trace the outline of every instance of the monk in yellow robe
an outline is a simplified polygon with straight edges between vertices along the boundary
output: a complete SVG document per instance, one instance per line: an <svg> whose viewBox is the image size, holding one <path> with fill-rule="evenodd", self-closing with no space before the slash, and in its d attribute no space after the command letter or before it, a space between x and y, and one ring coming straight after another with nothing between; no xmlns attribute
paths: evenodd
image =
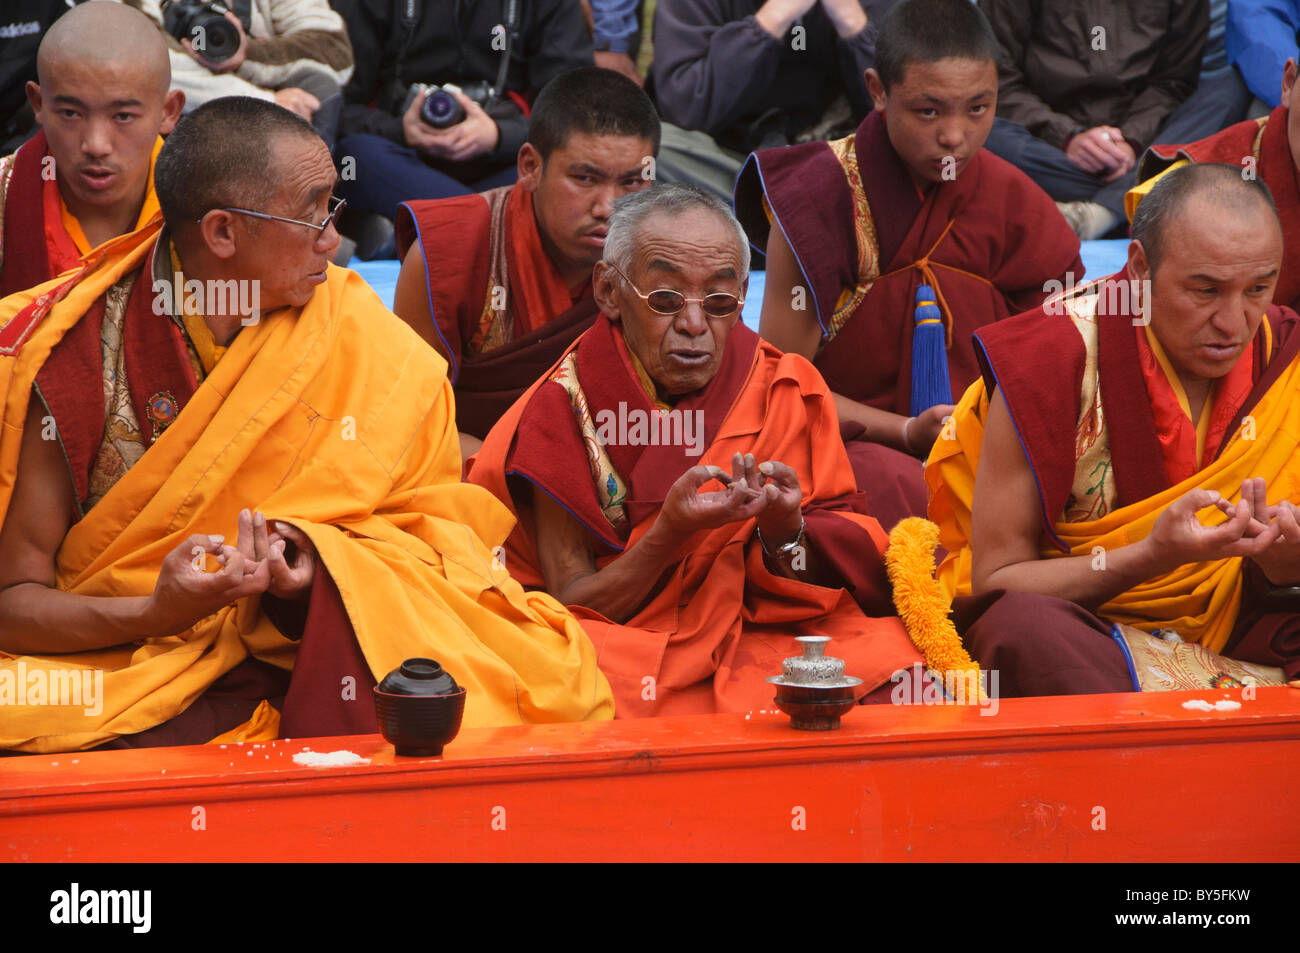
<svg viewBox="0 0 1300 953"><path fill-rule="evenodd" d="M1300 677L1300 419L1300 318L1287 307L1270 304L1280 272L1283 233L1266 186L1226 164L1195 164L1174 170L1158 181L1136 211L1126 270L1048 300L1041 308L976 333L976 349L985 371L956 408L953 431L938 441L927 466L932 518L949 553L939 572L969 651L982 667L1000 670L1002 694L1061 694L1158 688L1170 668L1203 673L1199 687L1223 687L1245 678L1229 660L1281 670L1276 681Z"/></svg>
<svg viewBox="0 0 1300 953"><path fill-rule="evenodd" d="M799 654L796 635L829 635L849 674L863 679L857 694L873 702L889 701L893 675L921 661L893 607L883 559L886 538L855 485L828 388L807 359L775 350L738 322L748 278L748 241L726 205L687 185L658 185L615 202L603 259L594 268L594 291L603 315L491 430L469 474L520 515L507 549L507 566L525 585L542 587L572 608L591 637L615 695L617 717L752 710L772 705L773 689L765 677L780 674L783 658Z"/></svg>
<svg viewBox="0 0 1300 953"><path fill-rule="evenodd" d="M180 121L158 157L155 180L165 223L102 245L77 272L0 302L0 390L4 400L0 466L0 748L45 751L212 740L374 732L370 685L409 656L434 657L468 690L464 725L479 726L611 717L611 695L580 626L554 599L523 591L494 556L514 521L484 490L458 483L461 465L446 363L390 312L355 274L327 264L339 241L331 195L337 178L328 150L307 122L273 104L233 96L212 101Z"/></svg>
<svg viewBox="0 0 1300 953"><path fill-rule="evenodd" d="M74 267L94 246L147 225L159 212L152 184L154 159L183 109L184 93L170 90L170 68L165 41L155 25L139 11L117 3L93 2L78 5L56 20L42 39L37 62L39 83L27 83L27 95L42 129L15 153L0 160L0 297L31 288Z"/></svg>

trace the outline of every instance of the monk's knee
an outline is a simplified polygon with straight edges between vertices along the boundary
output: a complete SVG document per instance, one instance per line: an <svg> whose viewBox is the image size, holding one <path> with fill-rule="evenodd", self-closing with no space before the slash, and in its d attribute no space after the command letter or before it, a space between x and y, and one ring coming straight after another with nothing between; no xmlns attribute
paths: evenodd
<svg viewBox="0 0 1300 953"><path fill-rule="evenodd" d="M998 671L1003 696L1086 693L1133 690L1124 654L1108 633L1111 626L1076 604L1056 597L1033 593L995 591L976 597L965 597L954 601L953 616L969 652L982 669Z"/></svg>

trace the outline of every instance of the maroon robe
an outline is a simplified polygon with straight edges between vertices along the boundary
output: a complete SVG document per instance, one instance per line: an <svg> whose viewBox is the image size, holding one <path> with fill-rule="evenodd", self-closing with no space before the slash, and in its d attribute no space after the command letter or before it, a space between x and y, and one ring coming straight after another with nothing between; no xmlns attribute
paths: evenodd
<svg viewBox="0 0 1300 953"><path fill-rule="evenodd" d="M980 372L969 338L975 329L1040 304L1054 289L1047 283L1083 277L1080 243L1048 196L1024 174L984 149L974 156L956 179L935 184L923 197L889 141L883 119L873 111L854 134L862 187L874 224L881 273L857 308L813 361L833 391L858 402L908 416L911 396L911 360L916 291L920 284L931 282L951 310L947 359L952 393L955 401ZM736 182L736 213L755 245L765 249L771 226L762 204L765 199L797 259L824 334L832 327L832 315L842 294L858 285L858 260L853 189L840 162L825 142L753 153ZM907 515L924 515L926 499L920 463L906 455L855 440L862 428L845 426L844 434L859 482L883 526Z"/></svg>
<svg viewBox="0 0 1300 953"><path fill-rule="evenodd" d="M1083 342L1068 316L1046 314L1041 308L977 331L974 338L988 394L1001 389L1036 481L1044 534L1066 552L1052 528L1065 507L1075 475L1075 429L1086 358ZM954 599L953 616L969 652L983 667L1000 669L1002 695L1093 693L1137 690L1123 651L1110 635L1111 624L1072 602L1051 596L1002 590ZM1164 462L1138 353L1131 313L1108 313L1109 296L1101 294L1098 307L1098 369L1118 506L1129 505L1167 490L1171 484ZM1282 667L1288 679L1300 676L1300 600L1279 596L1258 567L1246 562L1245 585L1236 624L1222 654L1243 661ZM1273 331L1271 350L1261 332L1254 337L1254 385L1228 428L1216 455L1283 371L1300 355L1300 317L1290 309L1273 305L1265 313ZM1126 271L1107 280L1127 281Z"/></svg>
<svg viewBox="0 0 1300 953"><path fill-rule="evenodd" d="M76 265L81 256L74 242L62 227L57 188L48 188L42 173L48 149L46 138L42 129L16 152L4 203L3 248L3 269L0 273L0 298L40 285Z"/></svg>
<svg viewBox="0 0 1300 953"><path fill-rule="evenodd" d="M1269 187L1282 224L1284 238L1283 261L1273 299L1275 303L1300 309L1300 171L1296 168L1288 136L1288 109L1279 105L1268 117L1237 123L1208 138L1189 144L1152 146L1143 157L1139 169L1139 181L1144 181L1158 174L1178 160L1225 163L1246 170L1245 160L1255 159L1257 176Z"/></svg>
<svg viewBox="0 0 1300 953"><path fill-rule="evenodd" d="M512 220L525 204L531 217L531 203L511 202L494 193L514 193L509 189L446 199L411 201L398 206L397 231L399 258L404 259L411 245L418 241L423 252L430 312L450 359L458 429L481 439L530 385L553 365L575 339L592 324L599 312L589 284L580 297L561 313L542 313L543 304L523 292L527 283L521 270L552 267L541 246L535 222ZM477 353L470 348L491 291L494 253L507 272L506 320L512 332L507 344ZM516 247L523 241L529 248Z"/></svg>

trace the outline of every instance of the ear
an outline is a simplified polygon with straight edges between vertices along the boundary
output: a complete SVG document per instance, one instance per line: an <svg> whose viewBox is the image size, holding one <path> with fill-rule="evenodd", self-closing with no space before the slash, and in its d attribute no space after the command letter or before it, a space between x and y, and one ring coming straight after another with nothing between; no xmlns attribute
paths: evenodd
<svg viewBox="0 0 1300 953"><path fill-rule="evenodd" d="M618 279L617 273L605 261L599 261L594 264L592 277L594 298L603 313L617 324L621 319L621 311L616 292L615 283Z"/></svg>
<svg viewBox="0 0 1300 953"><path fill-rule="evenodd" d="M875 109L883 114L885 110L887 94L876 68L868 68L863 75Z"/></svg>
<svg viewBox="0 0 1300 953"><path fill-rule="evenodd" d="M25 86L26 97L32 108L37 120L40 125L44 126L45 124L42 118L42 99L40 87L35 81L28 81Z"/></svg>
<svg viewBox="0 0 1300 953"><path fill-rule="evenodd" d="M220 209L215 209L208 212L199 225L201 241L208 251L217 258L228 260L234 256L237 250L237 243L234 225L235 215Z"/></svg>
<svg viewBox="0 0 1300 953"><path fill-rule="evenodd" d="M165 136L171 132L181 115L185 104L185 94L180 88L172 91L164 98L159 134Z"/></svg>
<svg viewBox="0 0 1300 953"><path fill-rule="evenodd" d="M1290 109L1289 99L1296 82L1298 68L1296 58L1289 58L1285 63L1282 80L1282 86L1281 105ZM29 83L29 87L33 84Z"/></svg>
<svg viewBox="0 0 1300 953"><path fill-rule="evenodd" d="M1135 239L1130 241L1127 258L1128 267L1133 276L1140 281L1146 281L1150 279L1151 271L1146 251L1140 241Z"/></svg>
<svg viewBox="0 0 1300 953"><path fill-rule="evenodd" d="M543 170L544 162L539 152L531 143L525 142L520 148L517 158L518 184L530 193L535 193L539 187Z"/></svg>

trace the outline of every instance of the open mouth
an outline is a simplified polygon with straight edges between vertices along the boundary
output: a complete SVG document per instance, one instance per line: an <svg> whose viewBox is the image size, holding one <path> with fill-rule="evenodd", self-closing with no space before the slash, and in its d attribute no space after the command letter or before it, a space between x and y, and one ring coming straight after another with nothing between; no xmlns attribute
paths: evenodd
<svg viewBox="0 0 1300 953"><path fill-rule="evenodd" d="M669 355L671 359L680 364L690 367L696 367L706 365L711 357L710 352L704 351L672 351Z"/></svg>
<svg viewBox="0 0 1300 953"><path fill-rule="evenodd" d="M114 170L98 167L87 167L80 170L80 177L91 189L102 190L111 186L117 180L117 174Z"/></svg>

